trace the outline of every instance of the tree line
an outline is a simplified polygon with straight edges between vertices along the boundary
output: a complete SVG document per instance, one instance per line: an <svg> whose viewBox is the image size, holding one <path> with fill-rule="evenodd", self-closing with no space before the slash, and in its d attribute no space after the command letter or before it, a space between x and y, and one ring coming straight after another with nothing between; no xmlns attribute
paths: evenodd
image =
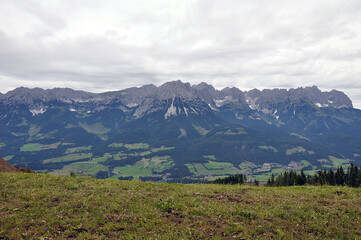
<svg viewBox="0 0 361 240"><path fill-rule="evenodd" d="M241 184L245 183L246 179L246 175L242 174L238 174L224 178L219 178L209 182L209 183L218 184L232 184L230 185L237 184Z"/></svg>
<svg viewBox="0 0 361 240"><path fill-rule="evenodd" d="M314 176L308 175L306 176L303 170L299 173L293 171L285 172L281 174L276 177L272 174L271 178L267 182L267 186L288 186L303 185L307 184L312 185L337 185L355 187L360 187L361 183L361 169L351 163L351 165L345 172L342 166L339 166L336 171L331 169L327 170L320 170L313 175Z"/></svg>

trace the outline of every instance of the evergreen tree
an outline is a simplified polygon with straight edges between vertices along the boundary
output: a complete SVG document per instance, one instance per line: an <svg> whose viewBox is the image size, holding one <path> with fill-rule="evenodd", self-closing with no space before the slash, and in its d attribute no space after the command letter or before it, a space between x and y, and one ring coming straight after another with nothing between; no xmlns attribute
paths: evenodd
<svg viewBox="0 0 361 240"><path fill-rule="evenodd" d="M270 178L267 180L267 184L265 185L269 186L273 186L271 184L271 179Z"/></svg>
<svg viewBox="0 0 361 240"><path fill-rule="evenodd" d="M243 184L246 180L246 176L242 174L236 174L238 175L231 176L224 178L219 178L215 180L210 182L210 183L221 184Z"/></svg>
<svg viewBox="0 0 361 240"><path fill-rule="evenodd" d="M336 180L334 171L331 169L329 170L328 179L328 184L331 185L336 185Z"/></svg>
<svg viewBox="0 0 361 240"><path fill-rule="evenodd" d="M297 184L297 180L298 176L297 178L297 173L291 170L290 175L290 179L289 186L292 186Z"/></svg>
<svg viewBox="0 0 361 240"><path fill-rule="evenodd" d="M343 186L345 182L345 174L343 169L342 166L339 166L337 170L335 175L336 185L341 185Z"/></svg>
<svg viewBox="0 0 361 240"><path fill-rule="evenodd" d="M282 173L276 177L272 174L271 178L267 182L267 186L281 186L302 185L306 184L315 185L322 185L326 184L331 185L345 185L353 187L360 187L361 183L361 169L353 164L352 163L345 174L343 167L339 166L335 173L332 169L326 170L320 170L312 176L306 176L302 169L300 174L294 171L286 172Z"/></svg>
<svg viewBox="0 0 361 240"><path fill-rule="evenodd" d="M302 168L300 175L297 177L297 185L304 185L306 182L306 176Z"/></svg>
<svg viewBox="0 0 361 240"><path fill-rule="evenodd" d="M270 182L272 186L275 182L275 178L274 180L275 177L273 173L272 173Z"/></svg>

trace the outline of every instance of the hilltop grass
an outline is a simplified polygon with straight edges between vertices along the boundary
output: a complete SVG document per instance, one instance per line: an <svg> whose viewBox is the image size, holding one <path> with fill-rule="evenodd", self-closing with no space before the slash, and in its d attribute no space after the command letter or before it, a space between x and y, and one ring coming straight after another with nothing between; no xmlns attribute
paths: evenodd
<svg viewBox="0 0 361 240"><path fill-rule="evenodd" d="M59 177L46 174L18 174L2 173L0 177L0 239L129 239L271 239L361 239L361 189L344 187L314 186L292 187L254 187L246 185L228 185L194 184L190 185L110 180L98 180L85 177Z"/></svg>

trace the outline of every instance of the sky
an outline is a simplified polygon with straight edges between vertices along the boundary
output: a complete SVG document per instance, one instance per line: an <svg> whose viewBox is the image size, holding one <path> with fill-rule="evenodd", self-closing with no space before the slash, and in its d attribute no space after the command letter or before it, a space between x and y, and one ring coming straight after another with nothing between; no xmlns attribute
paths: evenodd
<svg viewBox="0 0 361 240"><path fill-rule="evenodd" d="M295 88L315 85L325 91L335 89L345 92L351 99L355 107L361 109L361 1L357 0L282 0L222 0L184 0L180 1L154 0L0 0L0 92L5 93L20 86L48 88L65 87L93 92L113 91L146 84L154 84L158 86L165 82L179 79L192 84L206 82L219 89L234 86L242 90L272 88Z"/></svg>

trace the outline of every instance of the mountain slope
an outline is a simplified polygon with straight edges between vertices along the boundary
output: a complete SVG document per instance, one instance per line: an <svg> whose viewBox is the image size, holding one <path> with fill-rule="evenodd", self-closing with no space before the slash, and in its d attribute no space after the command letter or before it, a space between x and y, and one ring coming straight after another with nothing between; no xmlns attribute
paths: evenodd
<svg viewBox="0 0 361 240"><path fill-rule="evenodd" d="M13 164L22 165L28 164L32 169L64 175L72 172L106 178L133 178L172 181L186 177L190 179L208 178L242 172L261 179L285 169L304 169L310 172L352 162L361 165L361 111L353 108L351 100L343 93L335 90L328 92L321 92L316 86L296 89L253 90L245 92L233 87L219 90L205 83L192 86L188 83L173 81L159 86L149 85L117 91L98 94L59 88L50 90L19 88L2 95L0 99L0 153Z"/></svg>

